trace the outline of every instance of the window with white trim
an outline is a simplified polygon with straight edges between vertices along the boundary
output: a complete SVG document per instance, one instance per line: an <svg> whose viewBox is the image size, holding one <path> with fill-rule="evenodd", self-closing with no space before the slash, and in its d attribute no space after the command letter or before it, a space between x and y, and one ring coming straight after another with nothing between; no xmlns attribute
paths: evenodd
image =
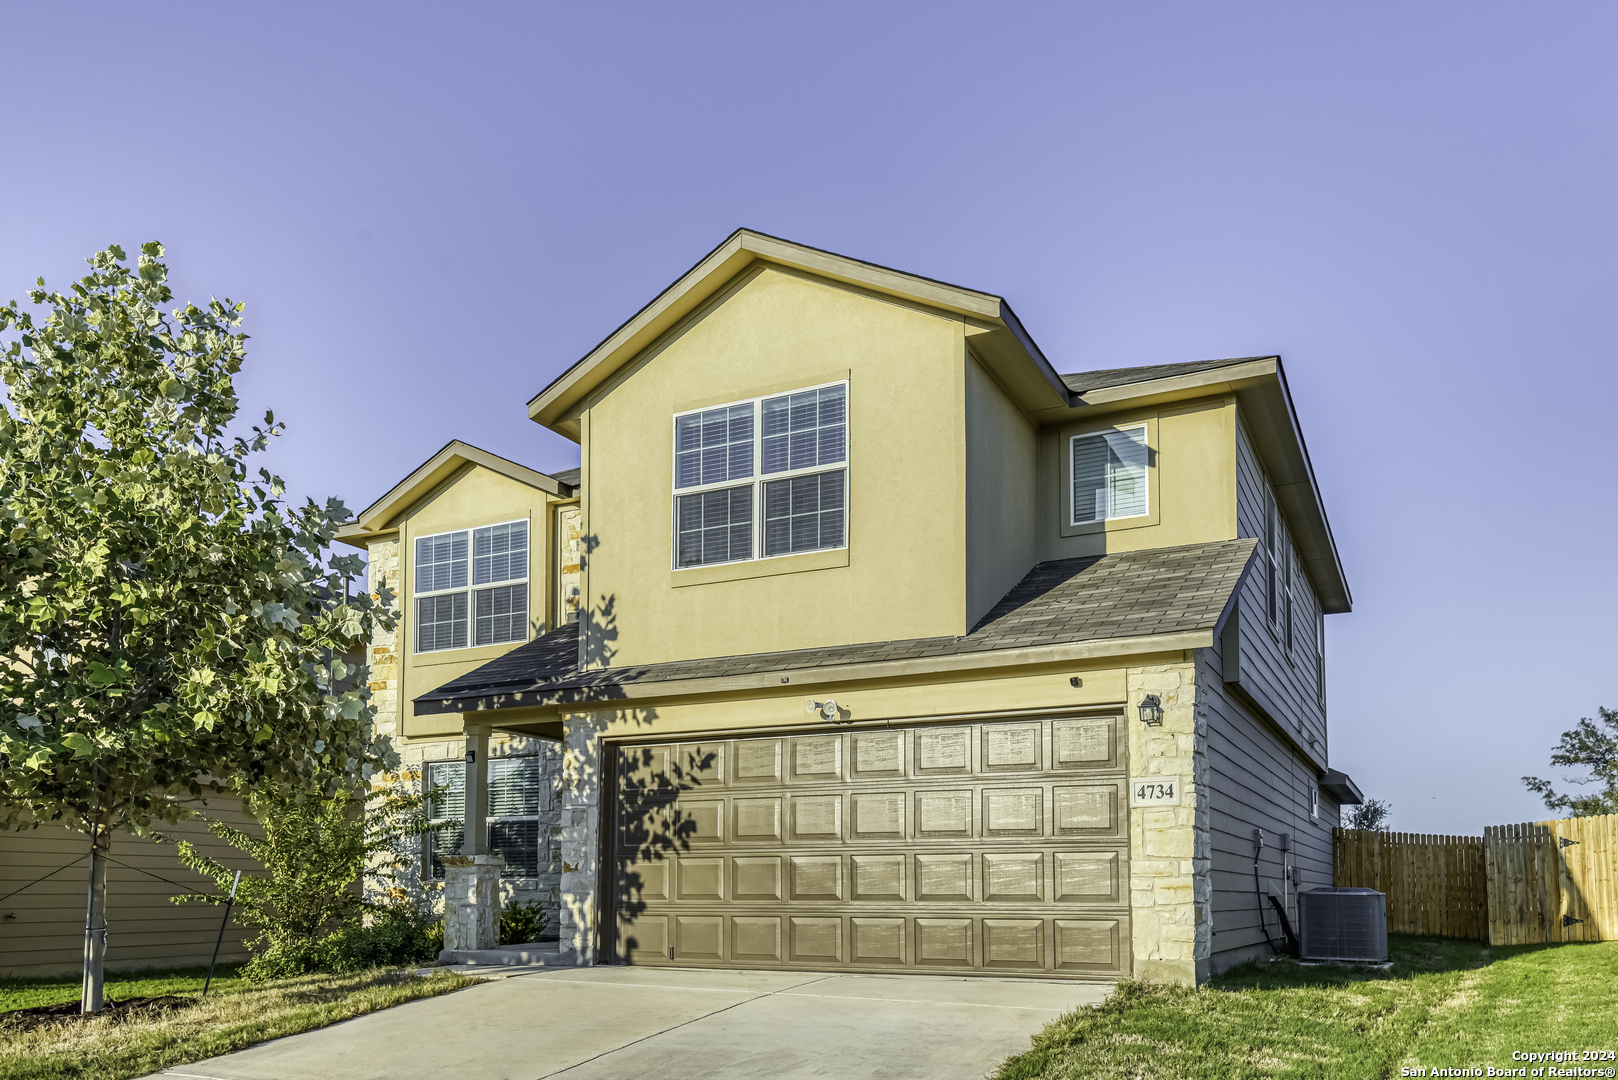
<svg viewBox="0 0 1618 1080"><path fill-rule="evenodd" d="M675 471L674 566L682 568L771 557L846 546L847 533L847 383L837 383L676 415L674 419Z"/></svg>
<svg viewBox="0 0 1618 1080"><path fill-rule="evenodd" d="M415 651L419 653L528 640L528 521L519 520L466 530L418 537L415 542Z"/></svg>
<svg viewBox="0 0 1618 1080"><path fill-rule="evenodd" d="M502 877L537 877L540 871L542 851L539 820L541 794L538 756L490 758L487 800L487 841L490 852L505 859ZM423 876L440 881L444 876L442 856L461 853L464 841L465 761L433 762L426 766L430 828L423 836Z"/></svg>
<svg viewBox="0 0 1618 1080"><path fill-rule="evenodd" d="M1070 441L1071 523L1075 525L1148 515L1149 511L1147 426L1138 424L1100 432L1073 436Z"/></svg>

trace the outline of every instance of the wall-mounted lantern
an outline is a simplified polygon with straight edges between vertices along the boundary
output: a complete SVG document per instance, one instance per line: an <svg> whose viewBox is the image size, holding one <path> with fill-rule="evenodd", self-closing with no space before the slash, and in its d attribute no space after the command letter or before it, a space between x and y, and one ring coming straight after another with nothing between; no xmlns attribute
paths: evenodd
<svg viewBox="0 0 1618 1080"><path fill-rule="evenodd" d="M1162 724L1163 710L1160 699L1156 694L1150 694L1143 697L1138 706L1140 721L1148 725L1155 726Z"/></svg>

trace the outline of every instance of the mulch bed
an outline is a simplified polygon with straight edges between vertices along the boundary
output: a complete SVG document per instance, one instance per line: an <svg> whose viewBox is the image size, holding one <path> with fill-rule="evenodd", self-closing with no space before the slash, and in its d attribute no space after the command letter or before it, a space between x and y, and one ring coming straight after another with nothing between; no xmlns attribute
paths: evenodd
<svg viewBox="0 0 1618 1080"><path fill-rule="evenodd" d="M84 1018L80 1011L80 1002L74 1001L54 1005L26 1008L0 1014L0 1032L11 1033L23 1032L50 1025L75 1022ZM130 998L120 1001L109 999L99 1016L112 1018L116 1021L151 1017L197 1004L197 998L173 995Z"/></svg>

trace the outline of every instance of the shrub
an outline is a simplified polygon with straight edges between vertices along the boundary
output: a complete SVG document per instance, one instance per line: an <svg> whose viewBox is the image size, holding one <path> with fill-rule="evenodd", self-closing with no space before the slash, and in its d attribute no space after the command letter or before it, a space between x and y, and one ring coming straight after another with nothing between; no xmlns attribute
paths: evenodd
<svg viewBox="0 0 1618 1080"><path fill-rule="evenodd" d="M537 941L543 933L548 923L547 915L536 901L523 904L506 905L501 908L499 919L500 945L522 944Z"/></svg>
<svg viewBox="0 0 1618 1080"><path fill-rule="evenodd" d="M398 964L436 958L437 948L429 949L427 919L401 904L376 905L365 901L353 884L363 875L389 882L410 865L408 841L426 828L423 800L396 783L360 792L349 786L337 786L319 800L273 787L247 793L243 805L262 828L261 838L214 820L208 830L259 861L267 873L242 877L233 912L242 924L260 931L246 942L253 956L241 974L250 981L349 971L365 965L357 957L378 957L370 964ZM223 903L235 872L182 841L178 846L181 864L215 880L222 893L174 897L177 902ZM367 913L370 925L360 925Z"/></svg>

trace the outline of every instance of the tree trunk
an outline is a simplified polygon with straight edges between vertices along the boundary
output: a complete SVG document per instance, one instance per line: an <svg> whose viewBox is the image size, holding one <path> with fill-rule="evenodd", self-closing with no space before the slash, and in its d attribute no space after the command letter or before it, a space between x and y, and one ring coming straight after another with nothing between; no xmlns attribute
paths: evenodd
<svg viewBox="0 0 1618 1080"><path fill-rule="evenodd" d="M111 830L98 823L91 837L91 847L81 1006L81 1014L100 1012L104 1002L104 961L107 944L106 897L107 856L110 851Z"/></svg>

